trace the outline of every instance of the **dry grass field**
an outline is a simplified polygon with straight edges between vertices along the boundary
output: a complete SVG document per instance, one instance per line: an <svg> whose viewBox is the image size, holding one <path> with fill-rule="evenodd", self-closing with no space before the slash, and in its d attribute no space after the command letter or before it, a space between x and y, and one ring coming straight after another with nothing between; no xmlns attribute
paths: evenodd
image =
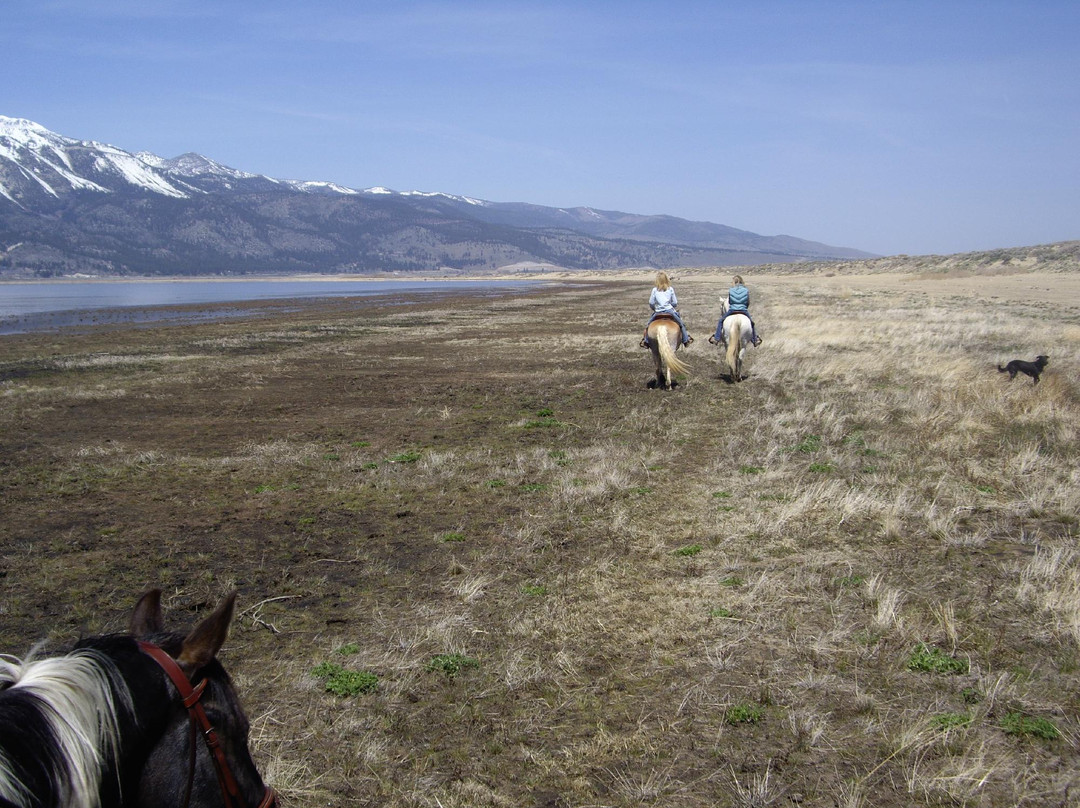
<svg viewBox="0 0 1080 808"><path fill-rule="evenodd" d="M685 806L1065 806L1080 802L1080 292L1078 273L951 276L746 275L764 345L748 352L748 380L737 386L721 378L720 352L706 343L730 275L688 270L672 274L695 344L685 353L693 370L673 392L646 389L652 361L637 345L653 278L561 284L532 294L484 300L336 301L245 321L0 338L0 649L21 656L41 637L58 646L83 633L120 630L140 590L163 586L169 611L195 617L237 587L240 613L223 654L252 719L255 757L288 808L359 805L441 808ZM1050 354L1041 384L997 373L996 363Z"/></svg>

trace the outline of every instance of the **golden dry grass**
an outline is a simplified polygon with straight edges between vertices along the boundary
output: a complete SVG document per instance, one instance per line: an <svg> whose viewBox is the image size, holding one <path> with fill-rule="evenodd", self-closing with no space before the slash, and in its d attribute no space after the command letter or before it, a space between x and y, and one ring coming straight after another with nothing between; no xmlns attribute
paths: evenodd
<svg viewBox="0 0 1080 808"><path fill-rule="evenodd" d="M646 389L653 363L637 345L650 283L594 283L479 303L448 300L381 310L366 322L341 304L268 320L67 339L23 337L0 346L5 517L2 538L4 648L17 653L38 637L120 627L139 586L165 585L173 608L200 609L229 587L240 587L242 612L225 655L252 714L255 755L288 806L758 806L1060 805L1076 794L1080 653L1080 554L1077 550L1080 314L1072 298L997 301L990 275L976 294L955 294L910 277L748 278L764 346L749 352L747 382L723 382L720 352L705 345L728 277L690 271L674 279L695 344L685 355L692 370L673 393ZM378 692L344 699L326 692L310 670L327 659L379 675ZM1043 353L1053 358L1040 386L996 372L995 364ZM1007 734L1001 721L1013 712L1053 722L1057 739ZM966 665L966 672L936 673L908 668L922 645ZM437 654L459 654L478 663L451 677L428 668Z"/></svg>

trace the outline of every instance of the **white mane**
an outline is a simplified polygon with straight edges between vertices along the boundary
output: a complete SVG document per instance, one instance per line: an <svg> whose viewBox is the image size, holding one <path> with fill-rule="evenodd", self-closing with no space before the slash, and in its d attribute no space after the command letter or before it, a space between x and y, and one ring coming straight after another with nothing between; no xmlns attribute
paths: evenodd
<svg viewBox="0 0 1080 808"><path fill-rule="evenodd" d="M63 805L73 808L99 808L99 787L103 771L108 761L118 759L119 737L112 686L117 686L125 701L124 708L131 709L126 687L112 662L107 658L92 651L78 651L71 655L26 662L0 654L0 693L30 693L39 701L41 717L58 740L57 756L66 768L55 784ZM14 776L10 758L0 749L0 798L21 807L30 805L32 796Z"/></svg>

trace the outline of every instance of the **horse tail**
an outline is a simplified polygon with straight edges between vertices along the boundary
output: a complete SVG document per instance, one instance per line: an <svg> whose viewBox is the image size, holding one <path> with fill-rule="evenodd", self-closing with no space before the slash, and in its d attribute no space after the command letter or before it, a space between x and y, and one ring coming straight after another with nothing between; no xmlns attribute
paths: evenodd
<svg viewBox="0 0 1080 808"><path fill-rule="evenodd" d="M733 316L730 320L731 324L730 331L727 341L727 362L733 375L736 373L738 356L739 351L742 349L741 340L741 317Z"/></svg>
<svg viewBox="0 0 1080 808"><path fill-rule="evenodd" d="M666 366L673 372L684 374L688 373L690 369L688 364L682 361L676 354L675 350L672 348L671 341L668 337L668 330L671 326L666 325L660 329L657 335L658 339L658 349L661 357Z"/></svg>

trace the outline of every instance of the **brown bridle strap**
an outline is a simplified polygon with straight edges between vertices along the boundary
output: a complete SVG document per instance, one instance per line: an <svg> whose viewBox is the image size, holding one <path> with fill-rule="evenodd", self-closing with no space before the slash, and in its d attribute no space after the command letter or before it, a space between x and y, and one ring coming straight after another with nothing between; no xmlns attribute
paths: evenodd
<svg viewBox="0 0 1080 808"><path fill-rule="evenodd" d="M174 659L157 645L143 641L138 641L139 649L152 658L164 671L178 691L184 706L189 712L192 731L191 758L187 796L184 805L188 805L194 774L195 762L196 734L200 729L213 761L226 808L239 808L245 804L236 780L231 771L216 732L210 722L200 701L207 683L205 679L193 687ZM271 787L267 786L258 808L271 808L277 805L277 796Z"/></svg>

